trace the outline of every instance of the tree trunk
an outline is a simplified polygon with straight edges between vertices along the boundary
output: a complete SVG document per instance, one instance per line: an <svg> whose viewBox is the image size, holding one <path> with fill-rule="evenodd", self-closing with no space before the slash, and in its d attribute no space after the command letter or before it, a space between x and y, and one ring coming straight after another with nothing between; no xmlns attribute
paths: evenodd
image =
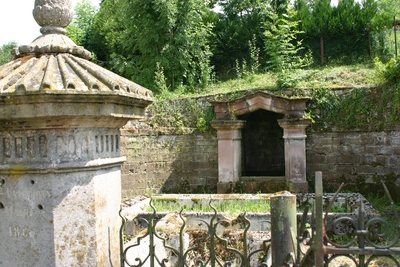
<svg viewBox="0 0 400 267"><path fill-rule="evenodd" d="M320 36L320 42L321 58L321 63L323 66L324 62L324 37L322 36Z"/></svg>
<svg viewBox="0 0 400 267"><path fill-rule="evenodd" d="M373 51L371 39L370 27L368 27L368 39L369 47L370 57L372 60L373 56Z"/></svg>

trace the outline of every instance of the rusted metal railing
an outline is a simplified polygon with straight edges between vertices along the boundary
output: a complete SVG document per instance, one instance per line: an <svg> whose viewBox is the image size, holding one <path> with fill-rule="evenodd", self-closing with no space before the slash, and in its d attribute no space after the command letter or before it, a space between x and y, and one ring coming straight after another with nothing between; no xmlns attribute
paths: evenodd
<svg viewBox="0 0 400 267"><path fill-rule="evenodd" d="M400 238L400 221L398 213L387 188L382 181L383 187L392 207L394 216L396 221L395 226L390 229L389 223L380 217L375 217L365 221L366 215L363 201L360 199L358 211L358 217L357 221L352 218L346 216L337 218L333 222L333 229L332 233L327 233L326 228L328 214L331 208L344 184L342 184L331 201L324 217L323 214L322 199L323 195L322 180L322 173L317 171L315 183L316 185L315 200L315 204L311 221L311 229L306 229L305 224L301 223L298 236L298 247L306 246L307 248L303 254L297 258L296 266L314 266L318 267L327 266L355 266L359 267L370 266L400 266L400 248L398 246ZM344 244L334 239L344 238Z"/></svg>
<svg viewBox="0 0 400 267"><path fill-rule="evenodd" d="M135 243L122 249L124 229L126 224L124 217L121 231L121 263L123 267L156 266L166 267L170 266L187 267L192 266L209 267L236 266L246 267L291 266L299 267L306 266L355 266L359 267L370 266L400 266L400 248L397 247L400 239L400 218L392 199L384 183L382 184L392 207L395 223L390 224L380 217L367 218L362 198L360 198L357 219L347 216L338 216L333 222L332 230L327 231L327 216L344 185L342 184L331 201L324 215L323 206L322 172L317 172L315 178L315 200L310 214L310 205L306 205L301 219L297 223L295 203L293 195L286 197L279 195L271 198L271 236L261 240L261 246L250 249L249 230L252 224L244 212L235 220L235 224L239 223L241 227L235 230L240 237L236 239L234 245L224 233L234 222L221 218L214 207L209 203L214 212L209 222L203 219L199 220L203 230L193 235L190 243L185 239L188 232L193 231L186 224L182 210L178 214L180 222L179 231L175 235L179 238L175 245L169 244L167 239L172 233L165 233L160 229L155 208L150 201L153 212L149 219L137 218L147 226L142 235L138 237ZM128 257L129 251L144 245L148 250L141 251L133 258ZM168 255L157 255L157 249L160 245L166 249ZM265 255L269 255L269 261L265 260ZM170 261L170 257L174 257L174 262ZM221 225L226 229L221 232Z"/></svg>
<svg viewBox="0 0 400 267"><path fill-rule="evenodd" d="M242 237L237 242L237 247L232 246L227 238L223 237L223 233L217 230L219 225L225 225L225 227L233 222L226 220L219 220L217 211L210 202L210 207L215 211L209 222L200 219L199 223L205 225L207 230L202 235L192 242L192 246L185 248L184 235L188 230L181 210L179 214L182 224L179 231L179 243L178 247L173 247L167 244L167 240L160 232L157 225L156 217L156 210L150 201L150 204L153 209L153 214L149 220L144 219L140 219L147 227L146 232L137 239L136 243L125 248L121 254L121 260L122 266L136 267L143 266L168 266L168 258L160 258L156 251L156 240L159 239L167 251L176 258L173 266L180 266L184 267L195 266L209 266L213 267L218 266L250 266L251 257L258 257L260 253L267 254L270 246L270 239L262 240L261 247L249 252L248 235L248 231L250 227L250 222L244 213L237 218L235 224L239 220L243 227L239 230ZM148 237L148 251L147 255L141 255L133 259L129 259L128 254L130 250L140 246L142 241ZM221 258L222 251L232 259L230 260ZM126 221L123 217L124 223L121 229L121 234L123 234Z"/></svg>

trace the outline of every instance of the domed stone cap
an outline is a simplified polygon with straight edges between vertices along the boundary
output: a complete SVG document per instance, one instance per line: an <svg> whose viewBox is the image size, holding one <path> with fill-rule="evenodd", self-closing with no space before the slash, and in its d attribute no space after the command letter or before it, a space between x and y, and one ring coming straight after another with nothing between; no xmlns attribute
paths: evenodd
<svg viewBox="0 0 400 267"><path fill-rule="evenodd" d="M95 64L82 58L74 56L68 53L61 53L56 55L46 55L38 57L34 55L22 57L0 67L0 95L5 94L22 94L30 92L57 93L80 93L95 94L110 93L131 96L145 100L152 101L153 96L151 91Z"/></svg>
<svg viewBox="0 0 400 267"><path fill-rule="evenodd" d="M34 40L32 44L20 46L15 52L15 60L0 67L0 95L11 94L19 95L32 93L46 94L53 93L78 94L113 94L129 96L149 103L153 101L153 96L151 91L89 61L91 53L82 47L78 46L69 38L65 34L65 28L71 21L73 16L71 0L36 0L33 14L41 29L43 35Z"/></svg>

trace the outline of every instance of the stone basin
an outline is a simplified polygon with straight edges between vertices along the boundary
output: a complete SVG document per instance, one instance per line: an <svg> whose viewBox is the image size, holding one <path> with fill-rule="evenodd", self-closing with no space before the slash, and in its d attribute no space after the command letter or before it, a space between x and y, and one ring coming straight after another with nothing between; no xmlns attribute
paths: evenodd
<svg viewBox="0 0 400 267"><path fill-rule="evenodd" d="M262 201L269 202L271 196L279 193L273 194L167 194L153 195L151 198L155 200L169 202L177 202L188 211L194 204L200 204L206 207L210 202L216 206L221 202L252 201ZM357 222L360 201L363 202L365 211L365 220L375 217L380 216L379 214L365 198L360 193L339 193L336 200L332 206L332 210L341 212L329 212L327 219L327 231L332 230L332 221L339 217L349 217L353 219ZM148 220L155 213L147 211L150 204L150 198L141 196L123 203L125 204L121 214L127 219L125 231L126 234L135 236L146 227L146 223L141 220L133 220L141 218ZM186 219L186 229L206 229L206 225L202 221L209 222L214 215L212 212L187 212L183 209L182 216ZM249 231L269 231L270 227L270 212L261 213L246 212L245 217L251 222ZM231 214L217 211L217 220L223 220L230 222L228 227L227 224L220 224L217 229L221 231L227 228L232 229L243 229L243 223L236 223L244 221L238 219L238 213L233 218ZM297 216L299 221L302 215L302 211L307 202L312 206L316 195L310 193L296 194L297 202ZM326 210L334 196L334 193L327 193L323 195L324 210ZM156 211L156 220L161 219L172 212ZM312 213L308 212L308 221Z"/></svg>

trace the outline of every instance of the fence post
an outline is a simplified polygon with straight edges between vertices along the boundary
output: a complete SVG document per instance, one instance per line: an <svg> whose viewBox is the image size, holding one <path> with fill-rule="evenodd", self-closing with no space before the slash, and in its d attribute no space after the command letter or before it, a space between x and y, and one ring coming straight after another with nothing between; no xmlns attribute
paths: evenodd
<svg viewBox="0 0 400 267"><path fill-rule="evenodd" d="M324 264L323 241L323 198L322 200L323 194L322 172L319 171L315 173L315 205L314 209L315 219L315 233L313 233L314 239L314 247L315 263L315 267L322 267Z"/></svg>
<svg viewBox="0 0 400 267"><path fill-rule="evenodd" d="M296 212L296 196L286 191L285 191L270 198L271 210L271 247L272 267L287 266L290 261L294 263L294 257L296 254L297 243L296 238L297 231Z"/></svg>

